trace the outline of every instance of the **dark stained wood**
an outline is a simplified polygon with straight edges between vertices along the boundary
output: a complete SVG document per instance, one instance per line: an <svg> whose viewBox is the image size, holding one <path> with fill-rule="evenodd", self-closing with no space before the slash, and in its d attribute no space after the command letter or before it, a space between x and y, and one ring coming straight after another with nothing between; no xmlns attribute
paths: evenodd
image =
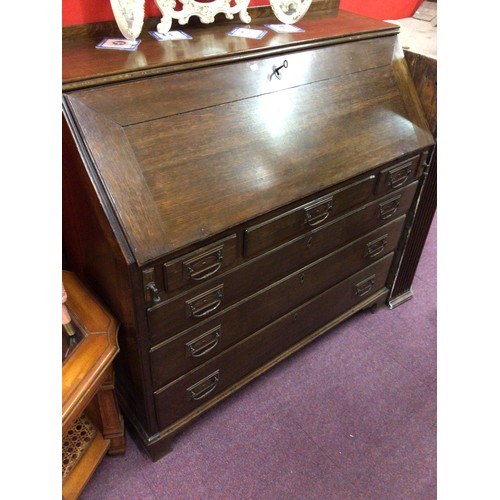
<svg viewBox="0 0 500 500"><path fill-rule="evenodd" d="M282 70L283 78L269 77L274 66L279 67L284 61L284 56L265 57L237 63L224 67L219 65L142 80L125 85L101 87L82 91L77 94L78 100L96 112L104 114L111 120L125 126L157 119L242 99L267 94L294 87L389 64L392 58L394 41L393 36L372 40L363 40L356 44L341 44L316 49L299 51L285 56L289 67ZM139 106L134 96L141 95Z"/></svg>
<svg viewBox="0 0 500 500"><path fill-rule="evenodd" d="M261 40L236 39L226 35L231 23L189 27L192 42L167 44L146 37L135 53L96 50L97 35L63 40L64 141L63 178L64 249L68 263L97 290L122 323L119 355L115 364L119 401L140 443L154 460L169 450L172 437L199 415L351 314L384 301L410 232L416 190L433 141L396 39L398 27L345 12L311 12L300 24L306 32L286 35L269 33ZM286 60L289 64L281 80L269 76L271 67ZM193 405L180 400L191 394L200 402ZM217 359L227 360L220 366L211 365Z"/></svg>
<svg viewBox="0 0 500 500"><path fill-rule="evenodd" d="M205 316L199 318L187 313L186 305L197 297L207 294L207 302L212 304L216 300L214 290L223 285L221 303L212 313L219 313L237 301L282 278L294 270L300 268L315 259L319 258L359 237L375 226L383 224L398 217L406 212L412 203L417 183L396 194L398 206L386 220L380 217L380 200L369 205L364 209L322 228L288 244L276 248L262 256L246 263L236 269L183 294L177 294L174 298L148 308L148 321L152 341L156 342L177 332L182 328L188 328L204 320ZM394 196L383 198L392 203ZM346 254L347 260L349 255L348 250Z"/></svg>
<svg viewBox="0 0 500 500"><path fill-rule="evenodd" d="M101 50L94 48L104 35L98 34L82 38L63 39L62 71L63 91L93 85L138 78L195 67L251 57L257 57L265 52L278 53L292 49L304 42L326 44L359 38L376 36L387 33L397 33L400 27L387 23L358 16L344 11L330 13L312 12L301 20L300 25L306 32L286 34L269 31L265 37L260 40L228 37L227 33L236 25L242 25L236 21L216 23L209 26L186 28L194 39L173 44L158 41L145 32L141 37L141 43L136 51L130 52L125 51ZM251 26L255 28L264 28L264 24L277 22L275 17L259 19L259 23Z"/></svg>
<svg viewBox="0 0 500 500"><path fill-rule="evenodd" d="M75 124L68 120L70 117L67 113L63 122L63 141L62 172L63 198L62 222L64 251L67 256L68 268L83 280L86 286L101 299L120 321L120 353L114 364L121 380L127 380L125 386L134 402L134 410L152 426L153 414L147 400L151 394L146 382L135 367L139 365L141 357L147 358L147 353L141 350L141 337L136 334L138 326L134 310L133 280L137 278L131 265L133 258L124 236L113 214L104 189L98 182L93 171L88 165L88 158L83 145L79 142L78 130ZM77 139L73 140L72 132Z"/></svg>
<svg viewBox="0 0 500 500"><path fill-rule="evenodd" d="M412 78L405 60L403 51L398 43L395 47L392 64L394 72L394 76L401 93L406 108L412 118L415 129L415 134L423 140L434 142L432 137L429 133L429 127L415 88Z"/></svg>
<svg viewBox="0 0 500 500"><path fill-rule="evenodd" d="M413 52L409 50L404 50L404 56L406 61L417 93L430 130L434 137L437 137L437 59Z"/></svg>
<svg viewBox="0 0 500 500"><path fill-rule="evenodd" d="M250 296L251 290L245 290L245 285L238 287L236 283L234 288L228 290L228 285L233 284L231 279L224 279L218 286L207 291L207 300L211 305L215 300L215 292L219 287L222 291L220 305L209 314L198 318L187 314L186 305L198 292L189 293L159 308L152 309L147 313L151 336L155 341L167 338L184 329L190 328L190 337L195 338L217 325L222 325L225 335L229 335L233 340L246 335L256 328L286 312L289 308L294 307L350 275L373 260L368 254L366 246L373 238L371 234L362 240L318 260L313 264L296 270L285 278L275 282L267 288L262 287L256 294ZM395 249L401 232L401 226L398 226L395 233L387 234L388 241L382 252L387 253ZM229 302L233 303L243 295L244 299L230 308L225 302L225 295L229 295ZM244 279L251 268L246 268L243 273L238 272L235 276ZM259 315L255 316L254 311L260 311Z"/></svg>
<svg viewBox="0 0 500 500"><path fill-rule="evenodd" d="M395 199L390 195L357 209L352 212L318 227L287 243L276 247L255 259L247 261L236 270L222 274L195 288L198 294L223 282L226 284L224 295L224 306L231 304L246 293L251 293L261 288L316 259L358 238L374 228L400 216L408 210L412 204L417 184L415 183L406 189L399 190L394 193L398 198L398 204L397 208L389 219L381 219L380 203ZM156 305L151 302L148 311L163 309L165 300L172 304L171 299L173 295L167 291L160 290L159 294L162 301ZM160 261L154 265L159 274L163 263ZM180 297L181 290L177 290L174 296ZM233 286L238 289L232 292Z"/></svg>
<svg viewBox="0 0 500 500"><path fill-rule="evenodd" d="M397 163L381 170L377 180L377 184L374 192L379 195L401 187L408 184L421 175L422 158L417 156L408 159L402 162Z"/></svg>
<svg viewBox="0 0 500 500"><path fill-rule="evenodd" d="M356 293L356 285L363 282L368 277L375 276L372 291L377 292L384 286L386 275L392 260L391 254L376 263L355 274L337 286L330 289L305 306L292 314L285 316L278 322L254 334L185 376L155 392L160 418L160 425L164 427L170 425L184 415L192 411L216 395L282 352L284 348L288 348L327 321L332 319L342 311L351 307L362 300ZM192 391L197 395L207 393L212 385L215 389L206 396L196 400L192 397ZM190 391L188 389L206 378L209 377L203 386L194 388ZM218 383L215 379L214 373L218 373ZM253 356L245 355L251 351ZM329 304L328 308L324 307L325 303Z"/></svg>
<svg viewBox="0 0 500 500"><path fill-rule="evenodd" d="M251 227L245 228L244 256L252 256L283 241L302 234L317 226L324 225L351 209L376 198L374 186L377 185L378 196L394 190L393 186L385 184L386 171L400 167L391 167L381 172L373 172L329 194L290 211ZM419 156L412 158L411 163L414 167L412 172L406 179L408 183L416 178L416 172L419 161ZM312 209L317 212L312 216Z"/></svg>
<svg viewBox="0 0 500 500"><path fill-rule="evenodd" d="M394 307L413 297L412 285L417 268L437 207L437 145L435 150L428 162L429 166L419 194L419 204L401 263L389 296L389 304ZM433 135L437 142L437 60L411 51L404 51L405 58L426 118Z"/></svg>
<svg viewBox="0 0 500 500"><path fill-rule="evenodd" d="M232 267L234 263L240 261L239 256L240 254L237 235L234 234L207 247L203 247L192 253L166 263L163 265L164 279L164 288L170 292L188 286L197 285L223 273Z"/></svg>
<svg viewBox="0 0 500 500"><path fill-rule="evenodd" d="M94 165L109 190L114 208L139 266L162 255L190 245L257 216L380 165L387 158L394 159L425 146L424 133L411 124L394 82L390 65L346 76L320 81L312 87L305 85L179 115L144 122L124 129L83 104L77 94L68 98L93 156ZM265 153L252 162L253 152L263 148ZM331 151L329 137L335 137L336 149ZM171 144L183 144L182 156ZM147 108L151 103L138 101L136 106Z"/></svg>
<svg viewBox="0 0 500 500"><path fill-rule="evenodd" d="M247 316L246 311L260 310L265 313L265 305L257 307L255 302L272 303L274 308L278 309L280 295L289 307L293 302L293 294L301 292L307 275L308 279L311 272L319 276L319 279L311 278L312 286L322 289L322 280L329 279L332 285L379 258L393 251L397 246L404 222L404 216L392 223L368 234L362 238L324 258L313 267L304 269L299 276L299 289L292 289L295 283L286 280L247 299L244 303L229 310L227 314L222 313L200 325L155 346L151 351L151 358L154 386L158 388L210 359L245 336L246 332L254 330L259 320L251 315ZM229 287L232 283L225 278L226 294L230 293ZM169 318L175 314L175 307L168 308ZM236 273L235 277L248 278L246 273ZM165 316L163 325L170 322ZM238 328L234 327L237 321Z"/></svg>

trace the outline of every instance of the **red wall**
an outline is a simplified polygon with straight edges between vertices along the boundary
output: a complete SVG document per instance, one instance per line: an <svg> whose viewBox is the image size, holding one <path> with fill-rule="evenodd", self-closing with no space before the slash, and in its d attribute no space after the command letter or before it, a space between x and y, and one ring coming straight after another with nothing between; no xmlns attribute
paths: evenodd
<svg viewBox="0 0 500 500"><path fill-rule="evenodd" d="M422 0L340 0L340 8L349 11L377 19L382 20L392 20L410 17L413 15L422 2Z"/></svg>
<svg viewBox="0 0 500 500"><path fill-rule="evenodd" d="M340 8L346 10L382 20L387 19L397 19L407 17L411 17L420 4L422 0L340 0ZM114 20L112 9L109 0L62 0L62 26ZM160 12L153 0L146 0L145 5L145 18L150 17L159 16ZM250 0L250 6L269 5L269 0Z"/></svg>
<svg viewBox="0 0 500 500"><path fill-rule="evenodd" d="M64 26L114 20L112 8L109 0L62 0L62 24ZM145 0L145 18L162 15L153 0ZM269 0L250 0L250 6L269 5Z"/></svg>

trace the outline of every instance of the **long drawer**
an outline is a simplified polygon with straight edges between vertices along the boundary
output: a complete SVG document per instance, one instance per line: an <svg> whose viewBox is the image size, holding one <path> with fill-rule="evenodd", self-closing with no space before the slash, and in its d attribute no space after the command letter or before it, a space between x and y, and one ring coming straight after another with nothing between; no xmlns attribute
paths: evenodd
<svg viewBox="0 0 500 500"><path fill-rule="evenodd" d="M297 342L340 314L354 306L383 287L394 255L390 254L326 291L317 297L281 318L277 321L235 345L218 356L173 382L155 391L156 412L160 427L166 427L208 401L214 396L237 382L242 378L274 358Z"/></svg>
<svg viewBox="0 0 500 500"><path fill-rule="evenodd" d="M400 189L345 216L331 222L281 246L219 277L211 279L205 284L147 309L150 338L154 343L172 336L184 329L189 328L222 311L236 302L322 256L363 235L374 228L394 219L405 213L410 208L417 185L416 182L405 188Z"/></svg>
<svg viewBox="0 0 500 500"><path fill-rule="evenodd" d="M420 156L417 155L359 179L312 201L256 225L246 228L244 244L244 256L251 256L288 239L293 238L329 221L348 211L374 200L378 196L393 192L397 189L410 184L417 176Z"/></svg>
<svg viewBox="0 0 500 500"><path fill-rule="evenodd" d="M321 259L312 265L304 268L272 286L237 304L212 320L160 344L152 348L150 352L154 388L158 387L205 362L239 340L313 296L395 249L403 226L405 216L373 232L345 247Z"/></svg>

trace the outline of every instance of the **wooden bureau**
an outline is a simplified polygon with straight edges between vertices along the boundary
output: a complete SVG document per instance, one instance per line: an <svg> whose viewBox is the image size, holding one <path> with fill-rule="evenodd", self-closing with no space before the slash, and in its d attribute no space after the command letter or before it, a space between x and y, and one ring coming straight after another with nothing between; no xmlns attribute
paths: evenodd
<svg viewBox="0 0 500 500"><path fill-rule="evenodd" d="M121 406L144 448L155 461L169 450L172 437L198 416L272 366L361 309L384 303L397 272L418 204L422 177L433 141L419 103L397 37L399 27L341 11L310 12L299 24L303 33L280 34L269 31L261 41L227 36L234 24L226 21L187 29L193 40L160 43L144 31L137 51L128 53L95 49L101 35L63 40L63 238L65 254L71 267L100 295L121 322L120 353L116 363L117 383ZM274 18L257 20L251 27L260 27Z"/></svg>

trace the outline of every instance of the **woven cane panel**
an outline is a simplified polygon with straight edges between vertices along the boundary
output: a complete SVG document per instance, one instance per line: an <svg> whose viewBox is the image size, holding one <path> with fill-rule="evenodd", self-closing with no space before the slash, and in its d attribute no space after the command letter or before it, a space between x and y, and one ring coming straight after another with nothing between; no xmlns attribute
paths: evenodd
<svg viewBox="0 0 500 500"><path fill-rule="evenodd" d="M92 442L96 434L96 431L91 421L83 414L78 418L77 418L62 440L62 478L64 483L65 478L69 475Z"/></svg>

